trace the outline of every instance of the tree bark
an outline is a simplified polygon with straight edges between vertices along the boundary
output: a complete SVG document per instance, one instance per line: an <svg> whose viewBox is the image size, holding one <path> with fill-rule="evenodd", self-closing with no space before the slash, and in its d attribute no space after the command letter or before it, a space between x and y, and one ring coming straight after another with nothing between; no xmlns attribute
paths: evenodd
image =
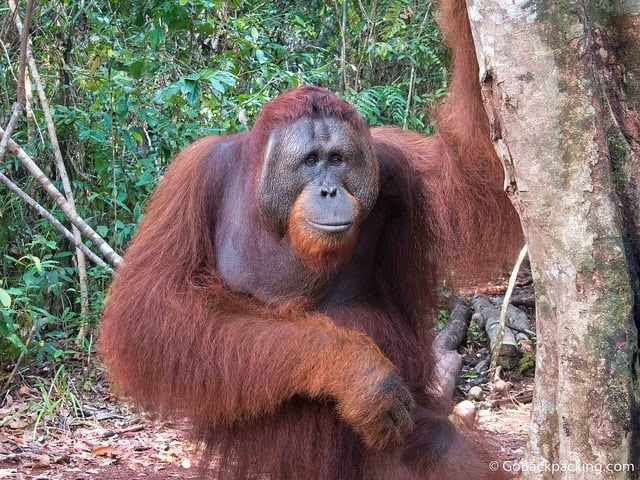
<svg viewBox="0 0 640 480"><path fill-rule="evenodd" d="M521 218L529 250L536 295L538 345L535 388L528 452L523 465L523 478L585 479L599 478L634 478L625 465L638 463L638 383L635 374L638 368L638 255L640 166L638 156L640 88L626 80L639 77L639 2L603 3L584 1L539 2L467 0L468 10L478 57L485 104L496 149L505 166L506 185Z"/></svg>

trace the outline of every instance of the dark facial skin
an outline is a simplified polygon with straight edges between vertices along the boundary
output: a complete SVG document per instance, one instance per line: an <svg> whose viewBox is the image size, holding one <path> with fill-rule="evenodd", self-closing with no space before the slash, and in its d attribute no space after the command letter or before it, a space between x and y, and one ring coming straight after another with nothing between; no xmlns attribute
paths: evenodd
<svg viewBox="0 0 640 480"><path fill-rule="evenodd" d="M372 150L369 136L354 132L350 125L333 117L314 118L304 117L289 125L276 129L270 136L258 182L258 203L265 219L281 236L285 233L291 210L296 200L301 198L305 222L317 232L328 235L342 234L357 226L358 222L367 215L375 203L378 193L379 167Z"/></svg>
<svg viewBox="0 0 640 480"><path fill-rule="evenodd" d="M370 252L375 251L370 244L378 241L378 221L364 221L365 217L370 218L379 193L380 167L372 148L369 131L357 132L348 124L331 117L311 119L307 117L271 132L257 179L238 174L227 187L236 201L225 203L219 211L220 221L227 227L216 235L217 269L226 282L236 289L250 293L268 302L303 295L315 301L325 298L334 283L326 273L314 274L301 259L292 255L290 239L286 237L294 203L298 211L302 210L301 221L319 238L338 243L364 230L364 240L358 240L350 255L345 255L344 261L356 262L369 277L371 271L361 266L372 262ZM359 280L350 289L341 282L341 290L351 298L358 295L367 284ZM253 222L265 221L267 228L247 230L242 219ZM251 198L251 202L237 201L241 198ZM312 153L316 157L313 162L309 157ZM342 161L331 160L338 155Z"/></svg>

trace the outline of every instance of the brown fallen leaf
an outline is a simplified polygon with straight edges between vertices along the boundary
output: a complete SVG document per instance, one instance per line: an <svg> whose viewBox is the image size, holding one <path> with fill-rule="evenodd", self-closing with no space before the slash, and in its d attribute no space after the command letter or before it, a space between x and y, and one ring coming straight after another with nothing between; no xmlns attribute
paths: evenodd
<svg viewBox="0 0 640 480"><path fill-rule="evenodd" d="M26 385L22 385L18 390L19 395L24 396L30 393L31 389Z"/></svg>
<svg viewBox="0 0 640 480"><path fill-rule="evenodd" d="M19 418L18 419L12 420L8 425L10 429L14 429L15 430L20 429L24 429L27 425L27 424L23 419Z"/></svg>
<svg viewBox="0 0 640 480"><path fill-rule="evenodd" d="M47 469L51 467L50 457L47 455L40 455L37 457L37 461L33 463L30 467L33 469Z"/></svg>
<svg viewBox="0 0 640 480"><path fill-rule="evenodd" d="M97 447L92 450L92 453L97 456L100 456L112 458L119 456L121 453L118 449L110 445L106 445L108 446L103 446Z"/></svg>

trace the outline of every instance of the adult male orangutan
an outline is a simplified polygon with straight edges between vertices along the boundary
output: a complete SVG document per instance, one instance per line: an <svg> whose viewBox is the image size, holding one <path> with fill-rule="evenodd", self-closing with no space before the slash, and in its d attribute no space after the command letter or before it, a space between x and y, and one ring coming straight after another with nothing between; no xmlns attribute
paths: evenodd
<svg viewBox="0 0 640 480"><path fill-rule="evenodd" d="M478 72L463 0L445 2L441 22L453 48L454 72L449 98L438 114L438 136L432 137L393 128L370 128L350 105L322 88L306 86L288 91L265 105L250 132L199 140L177 156L149 204L148 211L117 272L102 321L99 348L118 391L150 411L187 416L193 421L195 437L205 446L205 460L218 479L366 480L490 480L504 478L504 473L489 470L490 459L474 433L462 431L449 422L446 401L439 399L433 388L432 318L437 284L451 274L477 273L493 265L514 245L520 246L519 221L502 189L502 169L493 152L478 85Z"/></svg>

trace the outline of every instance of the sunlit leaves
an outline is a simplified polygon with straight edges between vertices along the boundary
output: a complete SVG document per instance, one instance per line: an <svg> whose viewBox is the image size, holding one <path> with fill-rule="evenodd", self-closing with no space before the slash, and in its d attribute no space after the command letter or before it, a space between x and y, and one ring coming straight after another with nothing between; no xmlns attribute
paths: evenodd
<svg viewBox="0 0 640 480"><path fill-rule="evenodd" d="M175 82L161 90L155 97L156 103L162 104L176 101L176 96L181 95L187 102L190 106L195 106L198 102L202 93L203 84L213 92L217 96L225 94L229 87L233 87L236 82L235 76L227 72L210 69L203 69L202 71L190 75Z"/></svg>
<svg viewBox="0 0 640 480"><path fill-rule="evenodd" d="M0 303L3 307L8 309L11 305L11 297L8 292L4 289L0 288Z"/></svg>

